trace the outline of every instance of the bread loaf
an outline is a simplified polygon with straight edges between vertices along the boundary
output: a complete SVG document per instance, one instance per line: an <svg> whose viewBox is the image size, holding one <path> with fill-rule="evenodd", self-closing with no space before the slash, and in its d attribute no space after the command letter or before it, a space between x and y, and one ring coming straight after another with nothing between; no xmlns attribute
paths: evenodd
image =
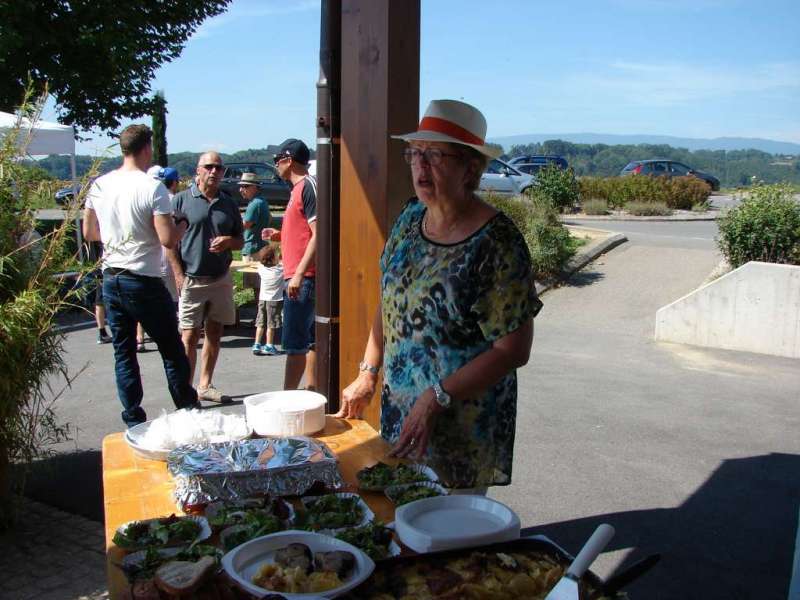
<svg viewBox="0 0 800 600"><path fill-rule="evenodd" d="M181 561L173 561L163 564L156 570L154 579L158 588L170 594L179 595L188 593L198 588L214 570L216 565L215 559L210 556L204 556L195 562Z"/></svg>

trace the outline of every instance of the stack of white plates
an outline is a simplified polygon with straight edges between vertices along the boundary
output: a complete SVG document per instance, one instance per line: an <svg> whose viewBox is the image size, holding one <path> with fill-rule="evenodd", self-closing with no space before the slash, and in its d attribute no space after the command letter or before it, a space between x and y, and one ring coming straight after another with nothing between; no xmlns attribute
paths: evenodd
<svg viewBox="0 0 800 600"><path fill-rule="evenodd" d="M302 390L292 390L263 393L246 397L243 401L245 407L248 426L259 435L268 436L279 436L310 435L323 429L325 425L326 398L319 393Z"/></svg>
<svg viewBox="0 0 800 600"><path fill-rule="evenodd" d="M428 498L412 502L398 508L395 515L395 528L399 538L406 546L419 553L423 553L509 541L520 537L520 519L511 509L501 503L483 496L455 495Z"/></svg>

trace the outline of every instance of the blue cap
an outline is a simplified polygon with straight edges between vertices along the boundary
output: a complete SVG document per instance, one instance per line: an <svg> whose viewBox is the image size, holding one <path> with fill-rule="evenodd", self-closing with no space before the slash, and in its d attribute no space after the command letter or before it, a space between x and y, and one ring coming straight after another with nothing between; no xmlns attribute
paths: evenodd
<svg viewBox="0 0 800 600"><path fill-rule="evenodd" d="M176 169L171 167L164 167L159 171L158 178L165 182L177 181L180 178Z"/></svg>

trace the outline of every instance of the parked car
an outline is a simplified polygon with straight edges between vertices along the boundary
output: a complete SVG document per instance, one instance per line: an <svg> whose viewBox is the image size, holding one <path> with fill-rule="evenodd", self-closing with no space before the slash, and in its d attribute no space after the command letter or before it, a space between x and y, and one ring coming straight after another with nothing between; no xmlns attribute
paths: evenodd
<svg viewBox="0 0 800 600"><path fill-rule="evenodd" d="M73 199L73 189L72 185L70 185L60 189L55 192L54 197L56 204L60 206L65 206L71 203ZM93 177L87 181L85 187L82 187L79 181L77 185L79 196L85 188L88 188L94 181L97 177Z"/></svg>
<svg viewBox="0 0 800 600"><path fill-rule="evenodd" d="M523 173L510 165L498 159L491 159L487 168L480 180L479 191L489 192L488 191L507 194L519 194L526 193L530 187L534 184L535 180L533 176Z"/></svg>
<svg viewBox="0 0 800 600"><path fill-rule="evenodd" d="M220 187L224 191L228 193L239 206L246 206L246 202L239 193L238 184L243 173L251 172L256 174L260 185L260 196L269 202L271 207L278 206L285 207L288 203L291 188L288 183L281 179L273 166L262 162L239 162L227 164Z"/></svg>
<svg viewBox="0 0 800 600"><path fill-rule="evenodd" d="M680 162L662 159L650 159L648 160L632 161L623 168L620 174L621 176L637 174L642 175L674 177L683 176L693 176L704 181L710 186L713 191L718 191L720 188L720 180L709 174L698 171Z"/></svg>
<svg viewBox="0 0 800 600"><path fill-rule="evenodd" d="M561 169L566 169L568 165L567 161L563 157L554 155L524 155L515 157L509 160L509 164L522 171L527 173L534 174L543 167L548 164L555 164ZM523 170L522 165L532 165L531 170ZM535 170L532 166L536 166Z"/></svg>

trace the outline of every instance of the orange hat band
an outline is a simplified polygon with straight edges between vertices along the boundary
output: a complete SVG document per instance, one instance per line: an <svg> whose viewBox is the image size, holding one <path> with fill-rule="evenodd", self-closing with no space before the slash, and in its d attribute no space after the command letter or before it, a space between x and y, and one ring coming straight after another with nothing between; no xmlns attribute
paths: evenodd
<svg viewBox="0 0 800 600"><path fill-rule="evenodd" d="M467 144L480 145L484 145L484 140L475 135L466 129L450 121L436 117L426 116L420 122L418 131L426 130L444 134L457 139Z"/></svg>

